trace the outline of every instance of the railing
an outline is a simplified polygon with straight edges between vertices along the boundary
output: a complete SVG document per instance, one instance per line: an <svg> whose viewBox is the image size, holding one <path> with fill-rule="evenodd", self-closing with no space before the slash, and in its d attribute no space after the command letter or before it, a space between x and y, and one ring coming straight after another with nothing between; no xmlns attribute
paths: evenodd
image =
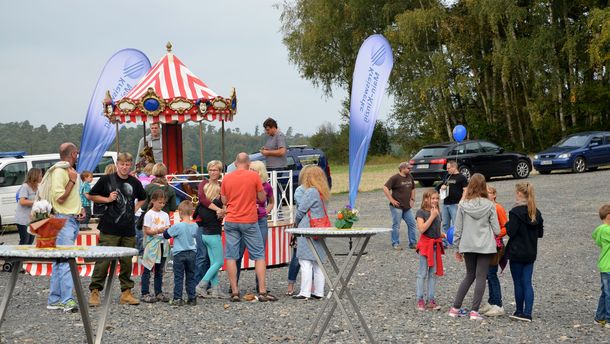
<svg viewBox="0 0 610 344"><path fill-rule="evenodd" d="M285 220L292 222L295 215L294 210L293 189L293 170L287 170L285 171L274 171L268 172L269 176L269 182L273 191L274 206L269 216L274 225L278 225L278 221ZM189 198L193 201L199 201L177 187L178 184L185 183L199 183L209 175L207 174L176 174L174 175L166 175L169 185L173 187L176 193L178 193L183 197Z"/></svg>

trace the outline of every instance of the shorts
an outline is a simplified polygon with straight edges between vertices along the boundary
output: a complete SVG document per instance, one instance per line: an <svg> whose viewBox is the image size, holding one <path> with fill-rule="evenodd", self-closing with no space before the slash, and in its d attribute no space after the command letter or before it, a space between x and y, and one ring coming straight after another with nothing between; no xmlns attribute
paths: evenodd
<svg viewBox="0 0 610 344"><path fill-rule="evenodd" d="M250 259L255 260L261 260L265 259L264 244L257 222L251 223L243 223L227 222L225 221L224 226L226 242L225 253L225 259L236 260L240 259L240 246L242 241L244 242L247 250L248 250Z"/></svg>

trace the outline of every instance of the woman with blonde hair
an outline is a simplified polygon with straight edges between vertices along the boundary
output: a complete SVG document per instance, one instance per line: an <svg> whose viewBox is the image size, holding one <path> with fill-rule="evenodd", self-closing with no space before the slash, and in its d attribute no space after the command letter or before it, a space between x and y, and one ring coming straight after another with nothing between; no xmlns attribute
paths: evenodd
<svg viewBox="0 0 610 344"><path fill-rule="evenodd" d="M466 269L466 274L459 287L454 300L453 306L449 311L449 316L455 317L468 315L471 320L483 320L482 316L478 312L485 289L488 269L492 258L497 252L495 236L500 234L500 230L495 205L488 197L487 187L485 177L476 172L471 178L466 191L458 206L455 223L454 244L459 249L455 254L458 261L465 261ZM471 311L468 313L461 308L464 299L470 287L476 280Z"/></svg>
<svg viewBox="0 0 610 344"><path fill-rule="evenodd" d="M534 297L534 290L532 284L532 279L534 264L537 257L537 245L538 239L543 237L543 219L539 210L537 209L533 185L527 182L516 184L515 191L516 205L509 211L509 219L506 228L509 239L506 247L506 251L509 261L511 273L513 279L516 307L514 314L510 316L513 319L522 321L531 322Z"/></svg>
<svg viewBox="0 0 610 344"><path fill-rule="evenodd" d="M208 178L203 180L199 183L197 192L199 203L195 212L195 216L200 213L202 207L216 214L217 219L222 219L225 214L221 201L214 202L214 199L209 199L206 195L206 185L213 184L220 189L221 184L220 180L223 170L223 164L218 160L213 160L208 162L207 166ZM200 234L196 238L196 244L197 248L196 257L196 264L195 281L201 281L210 267L210 260L207 253L207 249L202 239L204 232L204 225L200 217L195 219L199 227ZM197 287L197 293L203 296L207 295L206 291L211 284L204 285L200 283Z"/></svg>
<svg viewBox="0 0 610 344"><path fill-rule="evenodd" d="M301 172L304 191L302 198L297 208L296 219L299 228L306 228L324 226L330 226L325 203L330 199L330 192L325 172L319 166L314 166ZM301 269L301 284L300 293L292 298L306 300L312 297L316 299L321 299L324 295L324 287L325 281L323 273L316 260L314 253L310 250L304 237L297 238L297 255ZM314 240L314 247L320 257L323 264L327 257L321 244ZM313 288L311 288L312 281L313 276Z"/></svg>
<svg viewBox="0 0 610 344"><path fill-rule="evenodd" d="M26 179L18 191L17 196L18 201L15 216L15 221L17 225L19 236L19 245L28 245L33 244L34 236L28 233L27 231L30 221L30 215L35 198L39 183L41 182L43 174L41 169L37 168L31 168L26 175Z"/></svg>

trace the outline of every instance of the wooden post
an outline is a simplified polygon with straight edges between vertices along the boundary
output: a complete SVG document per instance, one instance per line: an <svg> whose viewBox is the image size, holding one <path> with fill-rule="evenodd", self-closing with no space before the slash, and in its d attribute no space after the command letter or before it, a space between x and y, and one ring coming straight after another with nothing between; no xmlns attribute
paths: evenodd
<svg viewBox="0 0 610 344"><path fill-rule="evenodd" d="M203 124L201 120L199 123L199 131L200 155L201 169L201 173L204 173L204 161L203 142Z"/></svg>
<svg viewBox="0 0 610 344"><path fill-rule="evenodd" d="M221 122L221 156L223 165L226 164L225 157L225 122L223 119Z"/></svg>

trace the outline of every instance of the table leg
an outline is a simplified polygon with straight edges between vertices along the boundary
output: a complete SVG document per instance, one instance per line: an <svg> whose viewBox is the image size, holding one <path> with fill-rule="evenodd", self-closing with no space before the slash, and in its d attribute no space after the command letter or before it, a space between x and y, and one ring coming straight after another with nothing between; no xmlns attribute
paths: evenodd
<svg viewBox="0 0 610 344"><path fill-rule="evenodd" d="M332 297L335 299L333 306L338 305L348 324L356 342L360 341L359 340L358 334L352 323L348 314L335 291L337 284L340 283L340 277L347 267L350 259L353 254L355 247L352 248L349 253L345 263L342 268L343 270L339 271L338 276L335 282L333 282L323 265L313 244L313 240L311 237L307 237L307 243L310 249L314 254L315 258L331 288ZM317 318L312 326L307 342L309 342L313 333L327 306L331 301L333 299L327 299ZM332 316L332 312L326 316L325 323L329 322ZM322 330L316 339L316 343L320 342L323 332ZM320 242L327 252L328 250L323 239ZM328 258L332 260L332 257Z"/></svg>
<svg viewBox="0 0 610 344"><path fill-rule="evenodd" d="M111 293L112 283L115 275L117 263L117 259L112 259L110 265L109 274L106 280L105 288L103 305L98 323L96 335L96 344L101 343L102 336L105 328L106 319L108 314L111 298Z"/></svg>
<svg viewBox="0 0 610 344"><path fill-rule="evenodd" d="M348 284L361 258L364 253L369 241L372 236L367 236L349 272L346 277L345 281L341 280L342 285L345 286L341 290L339 294L340 299L345 291L349 301L357 315L361 324L371 343L375 343L375 341L370 330L367 325L365 320L361 313L360 309L354 299L348 286ZM331 264L336 273L338 271L338 267L332 258L330 260ZM322 331L324 331L328 325L328 323L324 323ZM331 253L324 244L325 251L329 254ZM330 312L333 313L336 308L334 304ZM359 246L357 242L356 247Z"/></svg>
<svg viewBox="0 0 610 344"><path fill-rule="evenodd" d="M1 304L0 305L0 328L1 328L8 306L10 300L16 284L22 264L22 260L15 260L13 266L13 267L9 281L8 285L6 287L5 294Z"/></svg>
<svg viewBox="0 0 610 344"><path fill-rule="evenodd" d="M91 328L91 324L88 309L88 305L85 300L80 279L76 262L74 258L70 258L68 261L77 298L82 320L85 330L87 339L87 343L94 343L93 333Z"/></svg>

